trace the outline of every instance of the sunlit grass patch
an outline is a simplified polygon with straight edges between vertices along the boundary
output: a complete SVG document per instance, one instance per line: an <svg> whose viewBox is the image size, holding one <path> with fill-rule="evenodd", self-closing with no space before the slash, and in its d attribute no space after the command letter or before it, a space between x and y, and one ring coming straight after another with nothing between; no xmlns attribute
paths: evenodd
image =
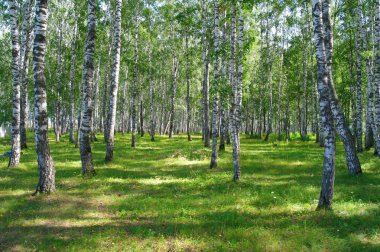
<svg viewBox="0 0 380 252"><path fill-rule="evenodd" d="M29 143L30 149L24 151L20 168L8 169L6 161L0 162L0 251L7 251L126 251L375 251L379 251L380 216L380 161L369 152L360 155L365 175L351 178L347 173L342 145L338 143L337 158L337 172L335 184L334 212L316 212L321 180L323 149L311 141L278 142L274 140L268 142L242 137L241 152L242 180L238 183L232 182L232 166L230 145L224 153L219 153L218 169L209 169L210 149L204 148L199 135L195 135L192 142L187 142L185 134L169 139L165 136L156 136L157 141L151 142L148 136L138 139L138 148L130 148L130 135L116 135L114 162L108 163L104 161L105 145L101 134L97 142L93 143L93 152L97 175L91 179L82 179L79 150L72 146L65 135L59 144L51 141L52 154L57 172L56 177L57 190L54 194L31 197L38 179L34 145ZM0 152L9 149L8 145L0 145Z"/></svg>

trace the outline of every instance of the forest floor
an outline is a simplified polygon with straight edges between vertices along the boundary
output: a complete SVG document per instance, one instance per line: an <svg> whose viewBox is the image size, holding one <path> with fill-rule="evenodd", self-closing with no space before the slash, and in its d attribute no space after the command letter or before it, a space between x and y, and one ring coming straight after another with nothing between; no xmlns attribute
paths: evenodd
<svg viewBox="0 0 380 252"><path fill-rule="evenodd" d="M380 159L374 157L372 151L360 154L364 175L359 177L350 177L347 172L342 145L338 143L337 166L333 211L315 211L320 190L323 150L312 141L267 142L242 137L241 152L242 180L237 183L232 182L231 147L219 155L219 169L209 170L210 149L204 149L199 136L189 143L184 135L178 136L171 140L166 137L157 136L157 142L151 143L148 135L138 139L138 148L130 148L130 135L116 137L114 162L108 164L103 161L105 147L102 136L98 135L99 141L92 145L97 175L91 179L82 179L79 150L69 143L66 135L58 145L51 139L51 150L55 164L57 193L32 197L38 177L33 135L29 133L29 150L23 151L22 162L19 168L7 169L7 160L0 160L0 251L227 251L380 251ZM0 139L0 152L9 151L9 139Z"/></svg>

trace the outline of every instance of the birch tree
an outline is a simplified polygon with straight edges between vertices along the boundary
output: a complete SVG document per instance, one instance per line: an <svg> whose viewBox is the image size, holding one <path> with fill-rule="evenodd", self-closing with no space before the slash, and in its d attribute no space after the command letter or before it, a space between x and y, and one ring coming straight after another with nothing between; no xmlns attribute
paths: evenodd
<svg viewBox="0 0 380 252"><path fill-rule="evenodd" d="M29 78L28 79L29 67L29 59L33 29L32 21L34 16L32 11L34 6L35 2L34 0L28 0L25 5L24 17L22 25L21 43L20 66L21 83L20 112L20 132L21 136L20 143L22 149L26 149L27 147L26 124L29 114L28 84Z"/></svg>
<svg viewBox="0 0 380 252"><path fill-rule="evenodd" d="M85 61L83 73L83 105L80 128L80 150L82 165L82 174L86 176L91 176L95 174L92 155L90 139L91 130L92 114L92 98L94 71L94 64L96 25L96 5L95 0L88 0L88 15L87 32L85 54Z"/></svg>
<svg viewBox="0 0 380 252"><path fill-rule="evenodd" d="M13 85L12 118L12 138L11 142L12 148L11 155L8 166L11 167L15 167L19 165L20 161L21 150L20 133L20 48L19 37L18 18L17 14L18 10L17 4L15 0L8 0L8 9L10 24L11 31L12 53L12 81Z"/></svg>
<svg viewBox="0 0 380 252"><path fill-rule="evenodd" d="M357 111L356 120L356 133L357 149L358 153L363 151L362 142L362 118L363 112L362 89L362 59L361 54L362 34L361 29L362 31L362 14L361 9L360 2L359 2L357 14L358 31L356 39L356 60L357 58L356 67L357 78L356 95L357 100L356 113Z"/></svg>
<svg viewBox="0 0 380 252"><path fill-rule="evenodd" d="M332 203L334 191L335 169L335 154L336 150L335 141L335 134L333 116L331 111L330 96L329 92L330 92L328 81L328 74L326 51L325 43L324 22L322 18L323 6L320 0L313 0L312 3L313 12L314 34L317 64L317 75L321 120L323 128L325 150L324 152L323 171L321 191L317 209L327 208L328 209L332 207Z"/></svg>
<svg viewBox="0 0 380 252"><path fill-rule="evenodd" d="M240 116L241 112L242 92L242 78L243 70L242 65L244 30L244 20L242 14L239 18L238 55L237 53L238 69L237 77L236 79L235 63L236 35L237 23L236 19L237 13L237 8L234 2L232 11L231 22L232 28L231 37L231 52L230 71L232 91L231 106L230 118L231 122L232 148L233 160L234 172L233 181L239 181L241 173L240 168L239 156L240 148L240 138L239 134L240 130ZM241 3L239 0L239 7Z"/></svg>
<svg viewBox="0 0 380 252"><path fill-rule="evenodd" d="M60 141L61 130L62 124L61 119L62 121L61 114L61 106L62 100L61 102L62 76L62 45L62 34L62 30L63 22L62 20L57 28L58 38L58 57L57 61L58 67L57 65L56 82L56 92L55 113L54 123L55 136L56 142L59 143Z"/></svg>
<svg viewBox="0 0 380 252"><path fill-rule="evenodd" d="M151 57L152 52L151 47L151 41L149 41L148 50L148 56L149 80L149 84L150 110L150 131L151 141L155 141L155 122L154 103L154 83L152 73L152 61Z"/></svg>
<svg viewBox="0 0 380 252"><path fill-rule="evenodd" d="M113 61L111 77L110 98L107 119L107 126L106 130L108 131L107 135L106 144L107 142L106 150L106 154L105 161L113 161L114 141L114 136L116 115L117 101L117 97L119 81L120 63L120 58L121 36L121 16L122 0L116 0L116 9L114 26L113 53Z"/></svg>
<svg viewBox="0 0 380 252"><path fill-rule="evenodd" d="M173 52L173 57L172 76L171 94L170 99L170 106L169 125L169 138L173 138L174 130L175 110L176 93L177 87L177 83L179 63L177 57L176 52Z"/></svg>
<svg viewBox="0 0 380 252"><path fill-rule="evenodd" d="M131 145L132 147L136 147L136 137L137 119L136 110L137 90L137 74L138 68L137 70L138 64L138 15L137 8L136 6L136 11L134 23L134 61L133 72L132 93L132 103L131 107L132 127L132 141Z"/></svg>
<svg viewBox="0 0 380 252"><path fill-rule="evenodd" d="M217 123L218 117L218 106L219 100L218 102L219 70L219 7L218 0L214 0L214 70L213 93L213 102L212 125L212 152L211 159L210 168L216 168L217 166L218 155L217 150L217 143L218 127Z"/></svg>
<svg viewBox="0 0 380 252"><path fill-rule="evenodd" d="M273 108L273 93L272 72L272 65L271 50L269 34L271 28L269 24L269 11L268 6L267 4L267 8L266 29L266 68L267 66L266 71L267 78L266 80L268 84L269 88L269 108L268 121L268 125L266 134L265 141L268 141L269 137L269 136L272 132L272 128Z"/></svg>
<svg viewBox="0 0 380 252"><path fill-rule="evenodd" d="M34 108L35 130L35 139L37 158L39 173L39 180L37 185L35 194L38 193L50 193L55 191L55 170L53 160L50 153L48 134L48 121L47 102L46 81L44 73L45 66L46 44L46 37L48 14L48 0L36 0L36 5L34 33L35 35L33 45L33 62L34 84Z"/></svg>
<svg viewBox="0 0 380 252"><path fill-rule="evenodd" d="M345 150L346 154L346 159L348 170L351 175L356 175L362 173L361 166L358 156L356 152L354 138L353 138L346 122L345 116L343 112L338 98L333 84L332 72L333 40L332 28L330 14L330 0L323 0L322 5L322 14L324 29L325 31L324 36L326 56L326 67L328 74L328 83L330 98L330 102L333 115L336 125L337 131L344 145Z"/></svg>
<svg viewBox="0 0 380 252"><path fill-rule="evenodd" d="M69 126L69 140L72 144L73 143L75 142L74 135L74 126L75 120L74 116L75 112L75 103L74 99L75 89L75 69L76 61L75 46L77 31L77 22L75 21L74 29L74 33L71 44L71 52L70 73L70 78L69 82L70 94L70 105Z"/></svg>
<svg viewBox="0 0 380 252"><path fill-rule="evenodd" d="M305 23L303 31L303 38L305 42L305 48L307 48L304 52L303 55L304 55L303 62L303 77L302 98L301 97L302 102L301 119L300 132L301 138L306 141L307 131L307 94L308 74L308 42L308 38L307 34L309 29L308 28L308 19L306 14L305 15ZM305 7L304 9L305 13L307 13L307 6L305 3Z"/></svg>
<svg viewBox="0 0 380 252"><path fill-rule="evenodd" d="M226 118L225 104L227 103L223 100L225 99L220 99L219 105L220 111L220 136L219 151L225 151L226 138L226 134L228 134L228 115ZM227 76L226 70L227 72L227 60L225 59L227 55L224 51L223 49L223 57L221 57L221 75L222 83L224 84L223 89L225 84L226 86L227 81L226 74ZM227 31L227 24L226 19L227 15L227 11L225 11L224 14L224 19L225 19L222 30L222 45L224 49L227 44L227 39L226 35Z"/></svg>
<svg viewBox="0 0 380 252"><path fill-rule="evenodd" d="M185 42L186 48L186 114L187 112L186 127L187 137L188 141L192 141L191 132L190 134L191 128L190 130L191 116L191 105L190 86L190 64L189 53L190 55L189 48L189 36L186 32Z"/></svg>
<svg viewBox="0 0 380 252"><path fill-rule="evenodd" d="M203 25L202 29L203 55L202 55L204 67L203 68L203 92L202 90L203 98L203 129L204 147L210 147L210 136L209 131L210 133L209 124L209 54L208 50L207 31L207 4L208 3L203 0L202 1L202 15Z"/></svg>

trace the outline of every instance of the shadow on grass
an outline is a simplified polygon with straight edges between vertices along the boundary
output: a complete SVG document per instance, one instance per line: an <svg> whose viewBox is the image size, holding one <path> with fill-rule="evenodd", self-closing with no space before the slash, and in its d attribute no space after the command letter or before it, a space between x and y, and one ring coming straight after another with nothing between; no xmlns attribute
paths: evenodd
<svg viewBox="0 0 380 252"><path fill-rule="evenodd" d="M242 138L242 182L232 183L231 154L230 149L220 155L219 167L216 171L208 169L209 149L203 149L198 135L190 143L182 136L173 140L158 136L156 142L151 143L148 137L140 138L136 150L129 147L130 135L118 137L115 147L115 161L106 165L104 161L104 144L101 137L93 146L94 160L98 174L92 180L83 180L80 174L79 151L66 141L59 144L51 142L53 157L57 171L56 176L57 192L48 196L30 197L38 177L33 146L23 155L23 164L20 168L7 169L0 161L0 250L70 250L105 250L116 251L128 248L132 250L185 250L287 251L311 250L344 251L380 251L380 213L379 209L380 179L378 168L379 162L367 154L360 155L365 168L365 174L360 177L347 176L342 146L338 144L336 192L333 212L315 212L320 185L322 149L310 142L280 143L275 147L270 143ZM1 139L0 145L8 141Z"/></svg>

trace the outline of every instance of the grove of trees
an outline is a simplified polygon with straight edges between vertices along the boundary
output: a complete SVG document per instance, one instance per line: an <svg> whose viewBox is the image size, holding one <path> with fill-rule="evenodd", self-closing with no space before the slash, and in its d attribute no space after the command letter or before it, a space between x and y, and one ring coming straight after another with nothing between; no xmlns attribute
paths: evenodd
<svg viewBox="0 0 380 252"><path fill-rule="evenodd" d="M68 134L73 150L80 152L83 176L90 177L96 174L91 146L99 142L95 134L103 133L106 144L104 152L106 163L114 160L115 133L131 134L131 147L139 146L139 137L149 136L154 143L156 133L173 138L179 134L187 134L187 141L193 141L193 135L202 134L201 146L211 149L209 169L218 168L218 153L223 152L230 144L232 151L231 178L237 182L244 176L244 163L240 162L240 139L243 134L265 141L288 141L299 137L303 142L312 139L324 149L324 158L321 162L322 180L318 209L331 209L334 191L336 144L340 140L344 145L348 174L355 176L363 173L358 153L374 150L376 156L380 156L380 0L351 0L347 1L315 0L264 1L240 0L87 0L0 0L0 52L2 59L0 66L0 124L11 124L11 155L8 167L17 167L22 161L21 150L27 148L27 131L34 129L39 173L36 193L51 193L55 191L54 157L50 154L48 134L54 134L56 142L61 142L61 135Z"/></svg>

